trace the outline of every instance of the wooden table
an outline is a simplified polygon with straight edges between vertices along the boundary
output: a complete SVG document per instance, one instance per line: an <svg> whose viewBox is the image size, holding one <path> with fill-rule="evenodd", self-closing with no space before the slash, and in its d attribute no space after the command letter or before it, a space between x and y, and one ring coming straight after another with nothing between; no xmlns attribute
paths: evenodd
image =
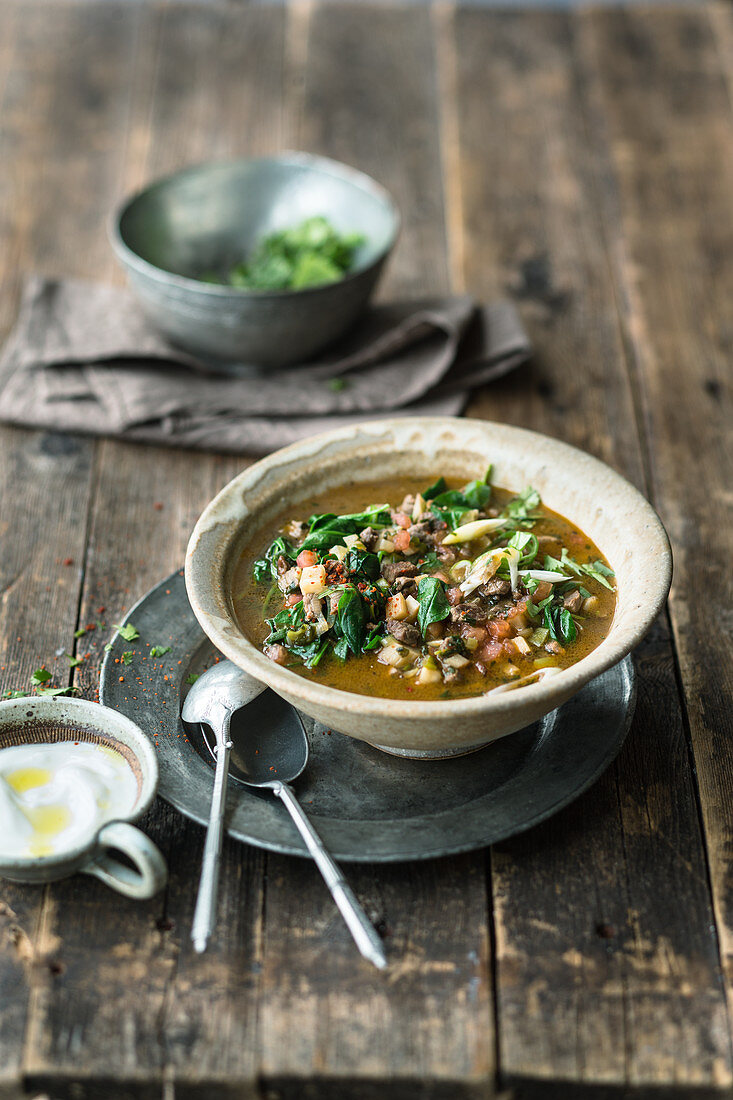
<svg viewBox="0 0 733 1100"><path fill-rule="evenodd" d="M733 13L727 5L512 13L449 6L74 3L25 0L0 6L0 327L10 331L24 270L119 281L103 228L108 211L128 191L189 161L299 147L334 156L374 174L395 193L404 215L404 233L383 292L409 295L466 288L482 299L509 294L519 302L536 348L534 365L477 395L469 414L535 428L594 452L654 500L671 534L677 567L670 606L636 654L640 688L634 726L619 759L585 796L544 825L495 849L421 865L349 868L350 880L387 938L392 966L380 975L361 962L313 866L231 843L225 849L220 930L205 958L195 956L188 940L203 831L160 802L144 822L170 860L170 889L151 903L129 903L82 876L42 889L0 883L0 1097L45 1093L52 1098L315 1098L329 1100L489 1097L496 1090L531 1098L730 1095L733 927L730 588L730 366L733 344ZM0 664L3 690L26 686L41 662L93 698L107 629L79 638L80 667L68 672L76 627L100 619L111 625L148 587L181 563L189 531L203 506L246 460L3 428L0 473Z"/></svg>

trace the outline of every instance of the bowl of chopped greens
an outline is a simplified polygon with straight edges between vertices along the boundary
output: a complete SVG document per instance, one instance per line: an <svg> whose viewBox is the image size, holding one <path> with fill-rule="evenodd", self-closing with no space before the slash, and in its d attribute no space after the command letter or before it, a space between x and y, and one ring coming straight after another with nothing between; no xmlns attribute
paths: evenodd
<svg viewBox="0 0 733 1100"><path fill-rule="evenodd" d="M323 725L399 755L430 759L468 752L540 719L627 655L640 640L663 605L671 580L671 556L667 536L653 508L634 487L597 459L556 440L516 427L472 419L415 417L364 423L312 437L272 454L239 474L207 507L193 531L186 556L186 585L193 612L219 651Z"/></svg>
<svg viewBox="0 0 733 1100"><path fill-rule="evenodd" d="M195 166L158 181L126 201L112 219L110 239L138 301L154 324L175 344L216 365L236 363L273 368L308 361L348 330L365 308L398 236L400 214L387 191L365 174L327 158L299 152L269 157Z"/></svg>

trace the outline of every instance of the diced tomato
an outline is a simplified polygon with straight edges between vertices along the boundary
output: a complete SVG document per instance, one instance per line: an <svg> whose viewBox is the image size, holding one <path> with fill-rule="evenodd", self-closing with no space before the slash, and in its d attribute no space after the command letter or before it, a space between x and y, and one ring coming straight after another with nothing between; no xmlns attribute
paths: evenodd
<svg viewBox="0 0 733 1100"><path fill-rule="evenodd" d="M303 598L299 592L295 592L290 594L285 597L285 606L290 607L294 606Z"/></svg>
<svg viewBox="0 0 733 1100"><path fill-rule="evenodd" d="M303 550L297 555L296 562L297 566L302 569L311 566L316 565L318 561L318 556L313 550Z"/></svg>
<svg viewBox="0 0 733 1100"><path fill-rule="evenodd" d="M505 639L511 636L513 632L513 628L506 620L495 619L489 621L487 625L489 633L494 639Z"/></svg>
<svg viewBox="0 0 733 1100"><path fill-rule="evenodd" d="M441 581L446 584L448 583L448 579L444 572L438 571L439 572L434 572L429 575Z"/></svg>
<svg viewBox="0 0 733 1100"><path fill-rule="evenodd" d="M476 657L483 661L492 661L497 659L503 655L503 645L497 642L489 642L476 652Z"/></svg>
<svg viewBox="0 0 733 1100"><path fill-rule="evenodd" d="M403 512L395 512L393 515L394 522L400 527L406 530L412 523L410 516Z"/></svg>
<svg viewBox="0 0 733 1100"><path fill-rule="evenodd" d="M410 536L407 530L402 529L396 533L393 538L393 542L396 550L405 553L409 550L410 542Z"/></svg>
<svg viewBox="0 0 733 1100"><path fill-rule="evenodd" d="M463 595L459 586L455 586L447 589L446 594L449 604L454 605L460 603L463 598Z"/></svg>
<svg viewBox="0 0 733 1100"><path fill-rule="evenodd" d="M479 645L486 641L487 634L485 628L468 624L467 622L460 625L460 633L464 639L472 638L476 639Z"/></svg>

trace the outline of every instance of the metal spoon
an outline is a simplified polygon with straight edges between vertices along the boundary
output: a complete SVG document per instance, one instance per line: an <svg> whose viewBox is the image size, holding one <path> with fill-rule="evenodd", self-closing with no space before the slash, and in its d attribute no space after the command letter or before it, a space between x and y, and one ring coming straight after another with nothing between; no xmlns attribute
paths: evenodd
<svg viewBox="0 0 733 1100"><path fill-rule="evenodd" d="M220 661L197 678L183 704L181 715L184 723L210 726L216 739L216 747L210 750L216 761L216 766L209 821L202 860L202 867L191 935L196 952L203 952L213 930L219 878L224 827L224 814L230 754L232 744L229 734L232 715L254 699L265 690L264 686L228 661Z"/></svg>
<svg viewBox="0 0 733 1100"><path fill-rule="evenodd" d="M252 787L269 789L283 801L317 865L362 955L380 969L388 965L381 941L338 867L326 850L321 839L305 814L288 784L301 775L307 764L309 755L308 739L298 712L270 692L247 710L247 731L245 736L238 737L230 772L236 780ZM241 698L252 679L230 662L222 660L217 667ZM207 746L219 765L221 752L213 749L202 730ZM272 703L277 703L275 722Z"/></svg>

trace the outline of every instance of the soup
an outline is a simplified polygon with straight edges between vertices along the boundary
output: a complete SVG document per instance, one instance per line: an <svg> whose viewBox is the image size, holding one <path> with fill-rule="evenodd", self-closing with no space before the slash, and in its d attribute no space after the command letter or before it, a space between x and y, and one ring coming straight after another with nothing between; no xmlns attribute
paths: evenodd
<svg viewBox="0 0 733 1100"><path fill-rule="evenodd" d="M235 570L233 592L235 615L246 636L273 660L310 679L341 690L385 697L433 700L472 696L573 665L598 645L610 630L616 601L614 574L596 546L572 523L542 505L538 492L529 487L519 494L491 485L489 472L485 480L461 485L440 477L430 486L404 479L358 484L299 504L276 520L269 542L245 552Z"/></svg>

